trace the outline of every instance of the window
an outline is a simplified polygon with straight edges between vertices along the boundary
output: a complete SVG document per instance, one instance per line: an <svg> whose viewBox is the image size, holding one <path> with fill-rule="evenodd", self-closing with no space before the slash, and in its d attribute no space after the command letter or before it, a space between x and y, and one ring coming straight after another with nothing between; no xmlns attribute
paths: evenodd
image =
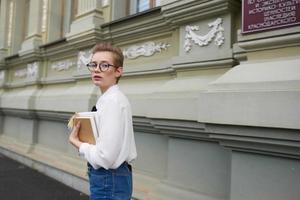
<svg viewBox="0 0 300 200"><path fill-rule="evenodd" d="M160 0L137 0L137 12L141 12L147 10L151 8L153 8L157 6L160 6Z"/></svg>
<svg viewBox="0 0 300 200"><path fill-rule="evenodd" d="M112 1L112 20L116 20L124 17L130 15L136 14L136 13L144 11L161 5L161 0L126 0L118 1L120 0L116 0Z"/></svg>
<svg viewBox="0 0 300 200"><path fill-rule="evenodd" d="M26 39L28 31L29 19L29 17L30 1L28 0L25 1L24 9L25 11L23 20L24 26L22 36L22 41L24 41Z"/></svg>
<svg viewBox="0 0 300 200"><path fill-rule="evenodd" d="M75 20L77 12L77 0L61 0L59 1L43 0L42 29L43 42L48 43L59 40L62 38L64 38L66 34L70 31L70 26L73 20Z"/></svg>
<svg viewBox="0 0 300 200"><path fill-rule="evenodd" d="M70 26L72 22L76 19L78 4L78 0L62 0L62 5L61 18L62 16L61 23L61 33L60 37L63 38L70 30Z"/></svg>

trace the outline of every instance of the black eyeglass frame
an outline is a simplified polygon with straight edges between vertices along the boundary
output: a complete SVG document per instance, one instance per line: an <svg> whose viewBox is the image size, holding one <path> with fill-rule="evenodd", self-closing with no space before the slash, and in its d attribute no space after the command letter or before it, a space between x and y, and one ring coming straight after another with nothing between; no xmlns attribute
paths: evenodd
<svg viewBox="0 0 300 200"><path fill-rule="evenodd" d="M106 71L110 68L108 67L113 67L117 68L119 67L108 63L99 63L91 62L87 64L86 65L90 72L94 72L97 68L98 66L101 72L104 72Z"/></svg>

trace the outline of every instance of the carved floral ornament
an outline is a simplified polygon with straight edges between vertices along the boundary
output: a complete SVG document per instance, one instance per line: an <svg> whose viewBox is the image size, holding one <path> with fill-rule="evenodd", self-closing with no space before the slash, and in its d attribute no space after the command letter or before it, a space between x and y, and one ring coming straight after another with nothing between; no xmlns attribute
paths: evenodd
<svg viewBox="0 0 300 200"><path fill-rule="evenodd" d="M161 43L155 44L155 43L151 41L138 45L134 45L123 51L124 57L128 59L134 59L138 57L143 56L148 57L153 55L158 52L159 53L163 50L165 50L172 45L165 43Z"/></svg>
<svg viewBox="0 0 300 200"><path fill-rule="evenodd" d="M89 51L82 51L78 52L77 68L78 69L79 69L83 66L85 67L90 61L91 60L92 54L91 50L87 50Z"/></svg>
<svg viewBox="0 0 300 200"><path fill-rule="evenodd" d="M189 52L191 50L192 46L192 42L193 42L200 47L210 45L208 44L212 42L213 38L215 42L215 45L220 46L224 43L225 38L224 37L224 29L222 26L222 21L224 21L220 18L218 18L213 22L212 22L207 25L211 28L207 34L203 35L196 35L198 34L193 31L197 31L200 29L199 26L186 26L185 30L186 34L185 35L185 39L184 48L185 52Z"/></svg>
<svg viewBox="0 0 300 200"><path fill-rule="evenodd" d="M23 69L16 70L14 74L15 77L20 78L33 78L37 76L38 74L38 66L37 62L35 62L33 63L27 64L27 68Z"/></svg>
<svg viewBox="0 0 300 200"><path fill-rule="evenodd" d="M65 69L65 71L69 70L69 69L74 63L70 60L63 60L65 61L60 61L52 64L51 67L53 70L60 71L64 71Z"/></svg>
<svg viewBox="0 0 300 200"><path fill-rule="evenodd" d="M125 58L130 59L134 59L141 56L145 56L148 57L153 55L158 52L159 53L163 50L165 50L172 45L165 43L161 43L161 42L157 44L151 41L139 45L135 45L131 46L127 49L123 51L123 54ZM78 56L77 67L79 70L82 66L86 66L90 61L92 56L91 50L87 50L89 51L82 51L78 52Z"/></svg>

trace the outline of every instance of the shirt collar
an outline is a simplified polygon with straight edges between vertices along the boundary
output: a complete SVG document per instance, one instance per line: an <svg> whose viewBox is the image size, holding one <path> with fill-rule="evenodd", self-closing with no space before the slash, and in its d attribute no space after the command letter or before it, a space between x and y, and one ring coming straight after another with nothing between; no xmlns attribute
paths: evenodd
<svg viewBox="0 0 300 200"><path fill-rule="evenodd" d="M108 95L112 93L117 90L119 90L119 88L117 84L114 85L109 87L101 96L101 98L103 98Z"/></svg>

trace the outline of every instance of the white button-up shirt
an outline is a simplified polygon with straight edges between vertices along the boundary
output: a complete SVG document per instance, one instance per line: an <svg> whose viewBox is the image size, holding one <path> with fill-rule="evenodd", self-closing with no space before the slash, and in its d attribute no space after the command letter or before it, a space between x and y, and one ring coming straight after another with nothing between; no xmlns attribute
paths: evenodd
<svg viewBox="0 0 300 200"><path fill-rule="evenodd" d="M130 162L134 160L137 156L136 148L133 129L131 107L127 98L119 89L118 85L113 85L98 99L96 106L97 110L96 119L96 124L99 131L99 135L96 139L96 145L92 145L87 143L81 143L79 150L80 154L96 169L102 167L106 169L116 169L125 161Z"/></svg>

